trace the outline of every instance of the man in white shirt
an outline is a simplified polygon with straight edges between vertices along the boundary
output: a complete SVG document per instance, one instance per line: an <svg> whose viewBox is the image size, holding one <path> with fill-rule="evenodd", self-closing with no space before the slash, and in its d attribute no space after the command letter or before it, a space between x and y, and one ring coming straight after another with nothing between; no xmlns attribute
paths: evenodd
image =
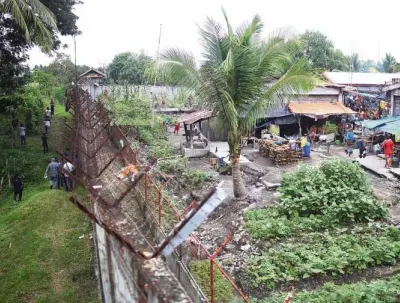
<svg viewBox="0 0 400 303"><path fill-rule="evenodd" d="M47 134L49 133L50 125L51 125L49 117L46 117L44 121L45 127L45 133Z"/></svg>
<svg viewBox="0 0 400 303"><path fill-rule="evenodd" d="M74 188L74 181L75 169L74 165L69 162L68 160L64 159L63 170L64 180L65 190L68 191L72 191Z"/></svg>
<svg viewBox="0 0 400 303"><path fill-rule="evenodd" d="M19 129L20 133L21 146L24 145L26 145L26 139L25 128L24 124L20 124L20 125Z"/></svg>

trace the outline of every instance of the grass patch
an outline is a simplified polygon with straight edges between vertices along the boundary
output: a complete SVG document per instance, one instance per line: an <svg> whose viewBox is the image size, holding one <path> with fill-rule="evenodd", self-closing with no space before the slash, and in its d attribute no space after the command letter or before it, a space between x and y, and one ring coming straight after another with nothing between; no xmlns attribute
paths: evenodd
<svg viewBox="0 0 400 303"><path fill-rule="evenodd" d="M0 139L0 164L2 168L2 176L6 179L14 174L23 174L25 186L21 203L14 205L12 198L12 189L6 181L0 205L0 280L0 302L99 302L97 282L94 271L94 265L95 255L89 235L92 231L91 224L81 212L68 201L68 194L61 190L50 190L48 181L43 178L44 171L51 157L56 156L56 138L62 134L62 125L69 113L61 114L62 106L56 106L55 117L53 121L48 140L50 153L43 155L41 148L41 134L35 134L27 133L27 146L12 148L4 135ZM77 193L83 196L82 188ZM83 239L78 238L83 234L85 235Z"/></svg>
<svg viewBox="0 0 400 303"><path fill-rule="evenodd" d="M192 274L207 297L209 301L211 300L210 285L210 261L206 260L200 261L192 261L189 265L190 270ZM215 302L219 302L223 303L227 302L231 302L233 295L233 288L229 282L224 278L219 269L214 266L214 276L215 298Z"/></svg>
<svg viewBox="0 0 400 303"><path fill-rule="evenodd" d="M0 271L0 302L98 302L98 290L93 268L94 264L94 254L89 234L91 230L91 224L68 200L68 194L62 191L48 190L46 185L28 189L25 193L24 202L15 207L9 196L1 206L0 211ZM86 234L83 239L78 239L82 234Z"/></svg>

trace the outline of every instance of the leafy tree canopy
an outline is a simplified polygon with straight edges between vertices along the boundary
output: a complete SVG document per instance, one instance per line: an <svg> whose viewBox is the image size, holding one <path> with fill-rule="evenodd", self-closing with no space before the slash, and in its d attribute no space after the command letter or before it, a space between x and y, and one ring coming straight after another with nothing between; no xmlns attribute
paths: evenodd
<svg viewBox="0 0 400 303"><path fill-rule="evenodd" d="M344 54L343 54L341 50L335 48L332 42L325 35L318 31L312 31L308 30L304 33L300 37L304 45L304 54L308 60L312 67L324 70L332 71L335 70L347 71L349 68L348 61Z"/></svg>
<svg viewBox="0 0 400 303"><path fill-rule="evenodd" d="M109 65L107 69L107 74L111 80L118 84L129 84L140 85L145 83L145 70L152 65L152 58L146 55L142 52L138 54L130 52L125 52L123 53L117 54Z"/></svg>
<svg viewBox="0 0 400 303"><path fill-rule="evenodd" d="M390 73L396 73L400 71L400 65L397 61L395 57L391 54L390 53L386 53L382 61L379 63L378 68L381 72Z"/></svg>
<svg viewBox="0 0 400 303"><path fill-rule="evenodd" d="M58 35L58 30L61 35L75 35L80 33L76 25L77 16L72 12L75 5L81 3L79 0L32 0L28 1L22 0L5 0L0 2L0 96L10 95L19 87L25 84L29 70L26 64L28 57L27 52L34 45L40 46L46 51L58 49L61 45ZM51 45L48 44L49 38L51 41Z"/></svg>
<svg viewBox="0 0 400 303"><path fill-rule="evenodd" d="M35 66L34 70L40 70L47 73L54 75L56 83L60 85L68 86L75 81L75 66L70 57L63 53L57 53L55 58L49 65L45 66ZM78 65L76 72L78 76L90 69L90 67L86 65Z"/></svg>

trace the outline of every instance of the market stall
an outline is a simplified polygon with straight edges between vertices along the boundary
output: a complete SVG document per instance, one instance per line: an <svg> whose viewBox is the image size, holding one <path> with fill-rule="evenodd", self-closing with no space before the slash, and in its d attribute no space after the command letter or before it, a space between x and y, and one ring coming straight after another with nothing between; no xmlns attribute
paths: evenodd
<svg viewBox="0 0 400 303"><path fill-rule="evenodd" d="M341 103L339 102L290 102L288 106L289 110L294 114L297 119L299 126L299 136L302 136L302 127L301 129L302 120L306 119L313 124L308 130L308 134L317 137L327 134L324 129L326 129L325 123L329 117L335 116L340 118L341 123L346 122L348 117L355 114L355 112Z"/></svg>
<svg viewBox="0 0 400 303"><path fill-rule="evenodd" d="M344 90L344 104L348 107L354 111L358 113L360 120L377 120L383 118L388 117L390 113L390 103L385 101L386 96L382 95L379 96L370 94L362 93L355 91L348 90Z"/></svg>

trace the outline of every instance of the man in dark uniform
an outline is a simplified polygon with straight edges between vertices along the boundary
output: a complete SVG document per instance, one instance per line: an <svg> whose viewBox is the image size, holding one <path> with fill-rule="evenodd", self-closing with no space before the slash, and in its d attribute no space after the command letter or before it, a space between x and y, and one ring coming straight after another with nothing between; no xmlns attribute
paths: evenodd
<svg viewBox="0 0 400 303"><path fill-rule="evenodd" d="M48 153L48 146L47 137L46 133L43 133L41 139L42 139L43 153Z"/></svg>
<svg viewBox="0 0 400 303"><path fill-rule="evenodd" d="M14 202L16 202L16 199L18 195L19 201L21 201L22 197L23 187L23 183L21 177L16 176L14 179L13 183L14 189Z"/></svg>

